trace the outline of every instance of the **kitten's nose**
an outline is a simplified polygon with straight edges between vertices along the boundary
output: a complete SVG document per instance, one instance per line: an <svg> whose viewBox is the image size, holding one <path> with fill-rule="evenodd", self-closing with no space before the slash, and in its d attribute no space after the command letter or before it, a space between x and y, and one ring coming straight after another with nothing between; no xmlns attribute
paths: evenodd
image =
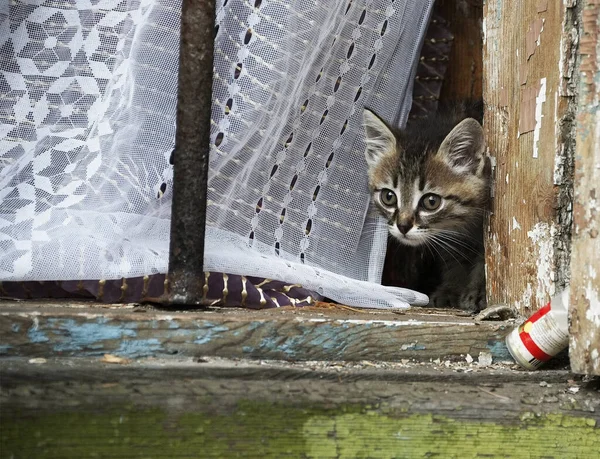
<svg viewBox="0 0 600 459"><path fill-rule="evenodd" d="M413 223L398 223L397 226L400 232L404 235L405 235L409 232L413 225L411 224Z"/></svg>
<svg viewBox="0 0 600 459"><path fill-rule="evenodd" d="M399 231L404 235L405 235L410 231L414 224L414 219L413 215L409 212L404 211L398 214L396 220L396 225Z"/></svg>

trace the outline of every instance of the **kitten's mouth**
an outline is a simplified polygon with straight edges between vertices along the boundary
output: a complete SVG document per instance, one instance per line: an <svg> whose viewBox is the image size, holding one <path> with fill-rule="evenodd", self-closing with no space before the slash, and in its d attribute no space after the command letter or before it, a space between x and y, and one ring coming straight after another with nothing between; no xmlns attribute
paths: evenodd
<svg viewBox="0 0 600 459"><path fill-rule="evenodd" d="M422 234L418 234L414 228L410 230L405 234L400 231L396 225L389 225L388 227L391 235L398 241L402 244L413 247L422 246L425 242L426 236Z"/></svg>

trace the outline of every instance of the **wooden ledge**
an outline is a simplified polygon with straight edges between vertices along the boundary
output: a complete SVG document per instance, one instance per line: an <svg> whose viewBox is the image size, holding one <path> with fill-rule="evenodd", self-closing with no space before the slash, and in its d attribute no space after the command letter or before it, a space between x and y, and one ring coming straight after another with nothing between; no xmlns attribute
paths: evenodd
<svg viewBox="0 0 600 459"><path fill-rule="evenodd" d="M23 358L0 359L0 417L3 421L0 448L2 457L48 457L74 459L91 456L111 458L208 458L251 457L272 458L438 457L443 458L521 457L536 458L594 458L600 448L600 400L595 384L564 371L523 372L502 368L457 372L467 366L464 361L447 367L429 363L389 363L387 368L372 364L315 362L279 363L218 359L139 359L123 365L103 364L99 358L61 358L34 364Z"/></svg>
<svg viewBox="0 0 600 459"><path fill-rule="evenodd" d="M89 357L113 354L128 358L173 355L286 360L373 361L401 361L407 359L426 361L430 359L464 359L468 353L477 361L479 355L499 361L511 360L504 343L504 337L515 324L511 322L478 322L471 318L433 311L427 314L412 312L401 315L387 312L332 310L308 310L298 309L253 311L234 309L216 309L205 311L172 312L140 307L93 305L89 303L55 302L3 302L0 306L0 355L16 357L42 357L65 356Z"/></svg>

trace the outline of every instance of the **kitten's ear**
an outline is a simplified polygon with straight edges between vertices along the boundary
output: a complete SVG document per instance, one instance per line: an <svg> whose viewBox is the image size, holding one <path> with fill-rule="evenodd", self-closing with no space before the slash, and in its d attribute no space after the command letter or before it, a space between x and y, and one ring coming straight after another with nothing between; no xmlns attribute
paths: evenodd
<svg viewBox="0 0 600 459"><path fill-rule="evenodd" d="M368 166L372 167L387 153L394 150L396 146L396 140L394 135L385 122L381 120L378 116L368 109L364 109L363 116L363 120L366 136L366 146L365 155Z"/></svg>
<svg viewBox="0 0 600 459"><path fill-rule="evenodd" d="M485 149L485 144L483 130L481 124L472 118L467 118L459 123L448 135L441 144L439 151L445 161L453 168L461 172L471 171L475 172L483 157Z"/></svg>

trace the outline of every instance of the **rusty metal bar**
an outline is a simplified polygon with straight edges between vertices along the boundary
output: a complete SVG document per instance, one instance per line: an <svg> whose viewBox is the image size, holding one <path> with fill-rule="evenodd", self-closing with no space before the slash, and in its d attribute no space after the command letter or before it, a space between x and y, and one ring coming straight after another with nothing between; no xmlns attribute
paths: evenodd
<svg viewBox="0 0 600 459"><path fill-rule="evenodd" d="M201 303L203 282L203 265L206 211L206 200L210 138L210 124L212 89L214 34L215 0L183 0L181 19L180 65L179 69L176 141L173 156L174 172L170 243L169 272L169 294L165 301L170 304L189 305L197 305Z"/></svg>

